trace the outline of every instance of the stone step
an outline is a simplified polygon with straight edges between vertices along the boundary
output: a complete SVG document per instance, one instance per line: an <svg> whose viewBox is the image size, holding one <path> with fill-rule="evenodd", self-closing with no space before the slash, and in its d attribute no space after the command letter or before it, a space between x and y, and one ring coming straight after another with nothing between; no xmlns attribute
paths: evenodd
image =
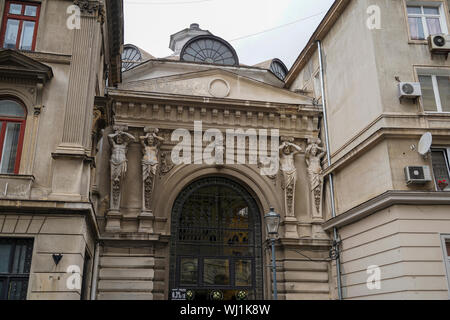
<svg viewBox="0 0 450 320"><path fill-rule="evenodd" d="M103 268L146 268L155 266L155 261L154 257L132 256L102 256L100 259L100 267Z"/></svg>
<svg viewBox="0 0 450 320"><path fill-rule="evenodd" d="M100 300L153 300L153 295L152 293L142 292L101 292L97 294L97 299Z"/></svg>
<svg viewBox="0 0 450 320"><path fill-rule="evenodd" d="M282 294L278 294L279 301L280 300L331 300L330 294L328 293L280 293Z"/></svg>
<svg viewBox="0 0 450 320"><path fill-rule="evenodd" d="M287 271L289 272L279 273L278 272L277 277L278 281L283 282L324 282L328 283L329 279L328 272L320 271Z"/></svg>
<svg viewBox="0 0 450 320"><path fill-rule="evenodd" d="M98 286L98 290L102 292L105 291L130 291L134 292L147 291L151 291L153 288L153 281L128 280L100 280Z"/></svg>
<svg viewBox="0 0 450 320"><path fill-rule="evenodd" d="M99 274L99 279L102 280L153 280L155 273L153 269L148 269L126 268L101 268Z"/></svg>
<svg viewBox="0 0 450 320"><path fill-rule="evenodd" d="M277 262L277 270L280 269L280 271L314 271L328 271L328 263L326 262L304 261L289 260L287 261Z"/></svg>
<svg viewBox="0 0 450 320"><path fill-rule="evenodd" d="M277 283L277 287L279 292L282 293L304 293L302 292L309 293L328 293L330 289L328 283L310 282L291 282L287 283Z"/></svg>

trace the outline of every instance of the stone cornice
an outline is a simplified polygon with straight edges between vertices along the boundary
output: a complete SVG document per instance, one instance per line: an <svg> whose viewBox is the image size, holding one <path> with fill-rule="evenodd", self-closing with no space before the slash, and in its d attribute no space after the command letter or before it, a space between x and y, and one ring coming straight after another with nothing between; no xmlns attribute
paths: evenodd
<svg viewBox="0 0 450 320"><path fill-rule="evenodd" d="M428 192L406 191L388 191L376 197L329 220L322 224L323 230L329 230L334 227L338 228L353 223L379 211L394 205L446 205L450 204L450 192Z"/></svg>
<svg viewBox="0 0 450 320"><path fill-rule="evenodd" d="M290 87L304 66L309 60L315 51L317 46L316 45L316 40L323 40L334 25L351 0L335 0L333 4L314 32L310 39L298 57L289 71L285 79L286 87Z"/></svg>
<svg viewBox="0 0 450 320"><path fill-rule="evenodd" d="M275 102L245 100L221 98L208 97L185 95L162 93L157 93L137 91L108 88L108 95L118 101L133 101L140 102L149 101L157 103L192 104L192 103L210 105L223 105L241 107L248 109L250 107L262 108L266 110L272 108L274 111L280 108L289 108L307 112L312 112L316 114L322 114L321 108L313 105L295 104L291 104Z"/></svg>
<svg viewBox="0 0 450 320"><path fill-rule="evenodd" d="M69 65L71 61L71 55L42 52L30 51L21 51L22 54L40 62L50 63L65 64Z"/></svg>
<svg viewBox="0 0 450 320"><path fill-rule="evenodd" d="M0 214L10 214L14 215L31 214L45 214L43 215L51 214L68 216L66 214L81 214L86 215L97 238L100 236L98 225L94 209L92 203L88 202L75 202L61 201L39 200L24 200L4 199L0 199Z"/></svg>
<svg viewBox="0 0 450 320"><path fill-rule="evenodd" d="M19 51L8 49L0 50L0 74L2 79L14 79L29 80L29 81L45 83L50 80L53 76L52 68L36 60L25 55Z"/></svg>
<svg viewBox="0 0 450 320"><path fill-rule="evenodd" d="M124 40L124 30L123 7L123 0L107 0L105 4L106 6L106 25L108 44L107 42L108 55L107 55L109 67L109 81L110 85L115 86L122 81L121 64L121 52Z"/></svg>
<svg viewBox="0 0 450 320"><path fill-rule="evenodd" d="M345 166L353 159L357 158L377 144L382 141L389 138L412 139L419 141L421 135L427 131L431 132L435 138L446 138L450 137L450 115L446 114L396 115L383 114L349 141L338 150L332 154L332 158L333 164L329 167L325 167L322 175L325 176L334 171ZM398 119L407 120L411 121L408 127L393 127ZM437 127L433 128L431 122L438 122L440 121L449 122L448 128L442 127ZM392 123L388 122L392 120ZM428 125L422 125L428 123ZM337 158L340 153L341 155Z"/></svg>
<svg viewBox="0 0 450 320"><path fill-rule="evenodd" d="M214 99L198 97L169 97L169 99L161 95L146 94L138 97L116 96L108 95L114 102L113 108L115 124L125 124L131 127L142 128L151 123L161 129L172 129L180 127L193 130L194 121L202 121L204 129L212 128L225 129L232 128L245 130L250 129L279 129L281 135L287 135L297 138L306 138L317 137L321 112L316 107L302 107L290 105L276 106L270 104L245 101L227 101L223 99Z"/></svg>

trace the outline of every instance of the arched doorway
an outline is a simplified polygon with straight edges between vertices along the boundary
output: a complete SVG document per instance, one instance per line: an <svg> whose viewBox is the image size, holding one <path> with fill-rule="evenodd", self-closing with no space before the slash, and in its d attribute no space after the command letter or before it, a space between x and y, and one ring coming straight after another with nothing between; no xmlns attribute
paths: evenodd
<svg viewBox="0 0 450 320"><path fill-rule="evenodd" d="M170 289L186 289L188 298L196 300L217 300L263 299L263 278L261 228L261 220L259 210L255 200L246 189L234 181L223 177L206 177L190 184L181 192L175 201L172 210L171 231L170 281L169 285Z"/></svg>

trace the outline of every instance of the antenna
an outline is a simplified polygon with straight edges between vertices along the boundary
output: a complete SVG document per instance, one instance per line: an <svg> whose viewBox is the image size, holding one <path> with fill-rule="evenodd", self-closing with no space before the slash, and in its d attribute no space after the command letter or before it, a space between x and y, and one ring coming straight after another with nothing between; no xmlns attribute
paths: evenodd
<svg viewBox="0 0 450 320"><path fill-rule="evenodd" d="M418 147L418 153L420 154L425 158L423 159L427 159L428 153L430 152L433 138L431 133L429 132L425 132L427 133L423 134L419 142Z"/></svg>

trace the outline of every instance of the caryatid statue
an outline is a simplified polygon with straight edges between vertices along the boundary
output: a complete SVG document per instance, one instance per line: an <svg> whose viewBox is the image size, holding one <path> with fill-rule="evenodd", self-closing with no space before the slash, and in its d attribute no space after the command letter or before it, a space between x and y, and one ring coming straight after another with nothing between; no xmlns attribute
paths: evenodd
<svg viewBox="0 0 450 320"><path fill-rule="evenodd" d="M320 213L320 209L322 189L322 180L320 175L322 171L321 159L325 156L326 152L324 148L320 147L321 141L319 138L314 140L310 141L305 153L305 159L306 163L307 163L311 189L314 195L314 201L317 213Z"/></svg>
<svg viewBox="0 0 450 320"><path fill-rule="evenodd" d="M108 139L112 149L111 160L110 158L111 172L111 191L110 210L119 211L120 205L121 184L126 173L127 169L127 151L128 145L131 141L135 141L135 138L130 134L124 131L126 128L124 127L114 126L114 133L108 135Z"/></svg>
<svg viewBox="0 0 450 320"><path fill-rule="evenodd" d="M154 187L154 183L159 163L158 158L159 149L161 144L164 140L163 138L157 135L159 131L157 128L146 127L144 128L145 136L140 137L142 147L143 155L142 162L143 196L143 211L150 211L150 205L151 197Z"/></svg>
<svg viewBox="0 0 450 320"><path fill-rule="evenodd" d="M301 147L293 143L294 139L282 137L282 143L279 148L280 152L280 170L282 171L284 183L285 195L286 217L295 217L294 208L294 201L295 189L297 178L297 170L295 166L294 160L294 156L302 151Z"/></svg>

